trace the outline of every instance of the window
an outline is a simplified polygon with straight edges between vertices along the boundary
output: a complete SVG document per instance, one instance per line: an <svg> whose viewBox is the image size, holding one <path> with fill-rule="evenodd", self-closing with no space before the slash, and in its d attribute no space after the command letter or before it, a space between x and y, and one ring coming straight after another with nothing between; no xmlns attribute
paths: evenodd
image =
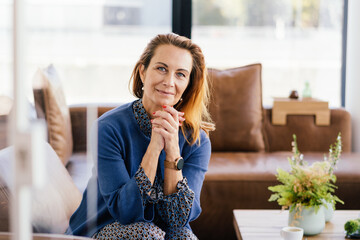
<svg viewBox="0 0 360 240"><path fill-rule="evenodd" d="M262 81L263 85L263 103L267 106L272 105L273 97L287 97L291 90L297 90L301 96L306 83L309 82L313 97L329 101L330 106L337 107L341 106L341 52L343 9L343 0L330 0L326 1L312 0L193 0L193 18L192 37L202 48L206 57L208 67L221 68L230 68L258 62L262 63L263 67Z"/></svg>
<svg viewBox="0 0 360 240"><path fill-rule="evenodd" d="M29 100L32 100L31 91L31 80L38 67L42 68L52 63L58 71L63 85L68 104L96 102L127 102L133 98L128 89L128 83L131 75L132 69L149 40L157 34L171 32L171 11L172 7L171 0L107 0L103 1L93 0L25 0L27 11L27 42L26 47L27 55L26 78L28 85ZM0 94L11 95L12 91L11 51L12 47L10 44L12 40L11 32L12 0L0 0L0 40L6 39L7 44L0 44L0 78L9 80L5 88L1 87Z"/></svg>
<svg viewBox="0 0 360 240"><path fill-rule="evenodd" d="M11 29L12 23L12 1L8 0L0 0L0 59L0 96L9 96L13 92L12 71L12 33Z"/></svg>

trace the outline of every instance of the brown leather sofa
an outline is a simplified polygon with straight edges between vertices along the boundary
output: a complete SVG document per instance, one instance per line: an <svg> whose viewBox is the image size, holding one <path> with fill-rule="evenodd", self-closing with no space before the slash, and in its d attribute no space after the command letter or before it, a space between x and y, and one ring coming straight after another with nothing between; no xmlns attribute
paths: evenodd
<svg viewBox="0 0 360 240"><path fill-rule="evenodd" d="M304 159L310 162L323 159L323 154L327 152L331 143L335 142L338 132L342 132L343 152L341 160L336 171L338 189L336 193L346 204L337 206L338 209L360 209L360 171L360 154L350 153L351 139L351 121L349 113L343 109L331 109L331 125L324 127L316 126L314 116L289 116L285 126L275 126L271 124L271 109L264 109L264 129L268 144L265 150L260 152L230 151L223 151L219 150L213 151L203 186L201 196L202 212L199 218L190 224L199 239L236 239L233 225L232 209L281 209L275 202L268 202L271 192L266 188L277 183L275 176L277 168L289 169L287 157L291 156L291 142L293 133L297 134L299 147L304 154ZM76 175L79 169L75 170L86 149L86 109L82 107L70 108L72 123L74 146L74 156L78 156L76 161L71 159L68 168L72 175ZM110 109L102 106L99 110L99 115Z"/></svg>
<svg viewBox="0 0 360 240"><path fill-rule="evenodd" d="M351 153L351 118L349 113L343 109L331 109L330 126L316 126L314 116L288 116L286 126L276 126L271 123L271 108L264 109L262 105L261 92L261 64L255 64L248 66L221 71L210 69L209 74L213 91L210 110L217 129L210 134L212 145L212 155L201 193L202 213L198 219L191 224L194 232L201 239L236 239L233 224L232 209L281 209L276 203L267 201L271 193L267 187L277 183L275 176L277 168L289 169L287 157L291 156L291 148L292 134L296 134L300 150L305 154L305 160L310 162L323 159L323 154L328 152L329 146L334 142L340 131L342 135L343 151L342 159L336 171L338 189L336 193L345 203L345 205L338 205L338 209L360 209L360 202L355 199L360 199L360 174L357 169L360 169L360 155ZM85 108L71 108L72 125L74 140L74 152L83 152L86 147L84 121L85 123ZM99 115L110 109L107 108L99 108Z"/></svg>
<svg viewBox="0 0 360 240"><path fill-rule="evenodd" d="M300 151L304 153L304 158L309 162L323 159L323 154L328 152L330 144L334 143L339 132L342 134L343 150L342 158L336 171L338 189L336 193L346 204L337 206L338 209L360 209L360 171L360 155L351 153L351 118L349 113L343 109L331 109L330 126L316 126L315 117L310 115L304 116L297 115L287 116L287 125L279 126L271 124L272 114L271 108L263 108L262 104L261 69L261 64L254 64L248 66L224 70L209 69L209 76L212 81L213 92L210 110L217 128L210 136L213 149L209 167L201 193L202 213L191 225L196 235L201 239L236 239L233 224L232 209L281 209L275 202L267 202L271 194L267 187L277 184L275 176L277 168L290 169L287 157L291 156L291 147L292 135L296 134Z"/></svg>
<svg viewBox="0 0 360 240"><path fill-rule="evenodd" d="M299 148L304 154L306 160L310 162L323 159L323 154L327 152L331 143L335 142L337 134L341 131L343 143L343 153L336 172L338 189L336 193L346 204L337 206L338 209L360 209L360 167L360 154L351 153L351 118L349 113L343 109L331 109L330 126L316 126L314 116L288 116L286 126L276 126L271 123L271 108L263 108L261 96L261 64L255 64L248 66L221 71L210 69L209 74L212 83L213 95L210 107L210 111L218 129L210 135L213 151L201 194L202 213L198 219L191 223L194 232L201 239L236 239L233 223L232 209L281 209L276 203L267 201L271 193L267 187L277 183L275 176L277 168L289 169L287 157L291 155L291 149L292 133L297 135ZM82 106L72 106L70 110L71 123L73 140L73 153L66 167L80 191L84 190L90 171L85 167L86 137L86 108ZM0 209L0 231L6 231L7 219L3 217L8 209L3 205ZM115 106L102 106L97 108L99 116Z"/></svg>

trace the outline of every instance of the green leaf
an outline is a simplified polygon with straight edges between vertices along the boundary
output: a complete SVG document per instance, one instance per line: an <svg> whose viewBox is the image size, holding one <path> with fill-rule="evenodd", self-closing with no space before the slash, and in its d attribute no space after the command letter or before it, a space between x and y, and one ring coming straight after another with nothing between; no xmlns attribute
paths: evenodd
<svg viewBox="0 0 360 240"><path fill-rule="evenodd" d="M269 199L268 201L270 201L271 202L272 201L276 201L279 197L280 199L280 195L278 194L272 194Z"/></svg>

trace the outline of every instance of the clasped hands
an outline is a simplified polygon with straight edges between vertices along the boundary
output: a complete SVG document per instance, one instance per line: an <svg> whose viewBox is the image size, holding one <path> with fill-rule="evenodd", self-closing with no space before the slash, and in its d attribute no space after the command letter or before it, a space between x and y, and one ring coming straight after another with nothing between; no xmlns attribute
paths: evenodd
<svg viewBox="0 0 360 240"><path fill-rule="evenodd" d="M171 106L167 105L163 105L161 110L152 113L153 119L151 119L152 124L152 128L151 143L155 144L159 151L164 149L166 154L166 159L169 161L175 161L176 158L180 157L179 142L178 134L179 128L185 120L183 112L180 112Z"/></svg>

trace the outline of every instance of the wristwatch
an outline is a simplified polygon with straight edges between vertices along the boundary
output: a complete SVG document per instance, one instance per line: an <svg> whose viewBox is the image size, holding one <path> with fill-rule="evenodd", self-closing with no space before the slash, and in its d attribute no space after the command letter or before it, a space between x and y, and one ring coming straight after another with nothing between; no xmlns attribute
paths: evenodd
<svg viewBox="0 0 360 240"><path fill-rule="evenodd" d="M181 157L178 158L174 161L169 161L165 160L164 163L165 168L175 169L176 170L181 170L183 168L184 164L184 159Z"/></svg>

